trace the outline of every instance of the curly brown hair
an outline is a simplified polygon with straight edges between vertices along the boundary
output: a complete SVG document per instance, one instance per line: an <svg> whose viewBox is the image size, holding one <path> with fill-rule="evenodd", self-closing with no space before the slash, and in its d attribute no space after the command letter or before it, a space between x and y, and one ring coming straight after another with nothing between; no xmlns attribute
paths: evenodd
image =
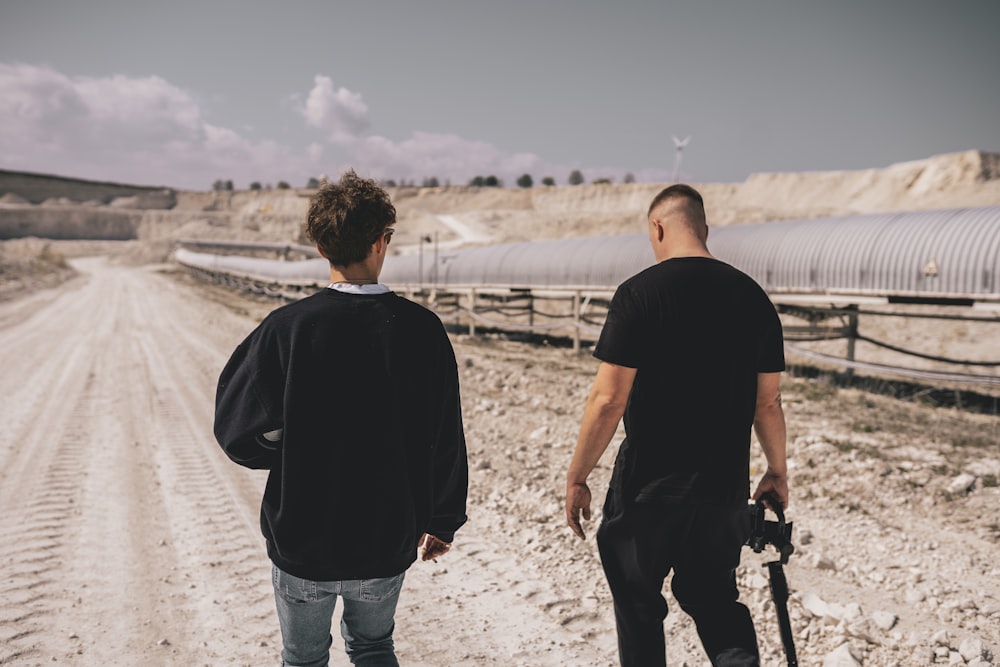
<svg viewBox="0 0 1000 667"><path fill-rule="evenodd" d="M333 266L344 266L365 260L371 252L371 246L388 227L395 223L396 211L387 192L373 180L361 178L351 169L342 175L340 182L325 184L311 199L305 230L306 237L317 245Z"/></svg>

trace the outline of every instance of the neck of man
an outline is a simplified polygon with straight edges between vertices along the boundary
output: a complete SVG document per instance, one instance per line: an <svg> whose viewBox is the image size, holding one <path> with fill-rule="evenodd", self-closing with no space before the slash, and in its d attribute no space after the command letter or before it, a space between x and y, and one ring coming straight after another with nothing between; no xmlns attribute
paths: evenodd
<svg viewBox="0 0 1000 667"><path fill-rule="evenodd" d="M379 279L379 272L373 263L365 261L343 266L337 266L331 265L330 272L330 283L342 283L358 285L377 284Z"/></svg>
<svg viewBox="0 0 1000 667"><path fill-rule="evenodd" d="M697 257L714 258L708 250L705 244L698 241L694 241L689 243L673 244L662 244L654 248L654 252L657 262L661 262L670 259L689 257Z"/></svg>

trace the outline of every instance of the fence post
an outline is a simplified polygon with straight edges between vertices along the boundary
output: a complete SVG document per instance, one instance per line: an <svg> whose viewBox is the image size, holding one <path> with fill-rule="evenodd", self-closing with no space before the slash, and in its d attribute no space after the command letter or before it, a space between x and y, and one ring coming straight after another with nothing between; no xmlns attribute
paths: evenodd
<svg viewBox="0 0 1000 667"><path fill-rule="evenodd" d="M849 362L855 361L855 348L858 331L858 304L849 304L846 308L849 312L848 318L847 345L846 357ZM849 382L853 379L854 371L854 367L848 366L845 373L845 379Z"/></svg>
<svg viewBox="0 0 1000 667"><path fill-rule="evenodd" d="M534 308L535 298L533 292L529 290L528 294L529 302L528 308L529 320L529 334L534 334Z"/></svg>
<svg viewBox="0 0 1000 667"><path fill-rule="evenodd" d="M574 353L579 353L581 345L581 294L580 290L576 290L573 295L573 319L574 323L573 346Z"/></svg>
<svg viewBox="0 0 1000 667"><path fill-rule="evenodd" d="M469 291L469 301L470 299L469 308L469 335L475 337L475 320L474 316L476 311L476 289L472 287Z"/></svg>

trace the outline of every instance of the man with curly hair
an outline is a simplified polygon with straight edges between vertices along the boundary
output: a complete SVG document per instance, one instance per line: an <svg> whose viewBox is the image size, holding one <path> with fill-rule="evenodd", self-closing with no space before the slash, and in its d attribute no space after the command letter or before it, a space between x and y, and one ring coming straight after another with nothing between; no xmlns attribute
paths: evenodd
<svg viewBox="0 0 1000 667"><path fill-rule="evenodd" d="M349 170L337 183L324 185L312 199L305 232L330 264L330 285L316 294L272 311L235 351L219 378L214 433L228 457L245 467L270 470L261 506L261 524L273 568L272 577L283 642L282 665L327 665L330 656L332 615L338 597L343 598L341 633L353 665L397 665L393 643L394 615L404 575L421 546L423 561L446 554L456 531L465 521L468 474L456 362L452 346L440 320L428 310L395 294L378 281L397 215L384 189Z"/></svg>

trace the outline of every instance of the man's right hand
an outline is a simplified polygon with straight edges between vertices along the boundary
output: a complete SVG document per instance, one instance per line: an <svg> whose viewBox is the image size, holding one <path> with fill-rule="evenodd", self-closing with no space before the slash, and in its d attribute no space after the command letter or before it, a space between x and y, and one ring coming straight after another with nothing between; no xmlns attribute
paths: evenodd
<svg viewBox="0 0 1000 667"><path fill-rule="evenodd" d="M583 482L576 482L567 485L566 506L566 516L568 525L578 537L585 540L585 534L582 527L580 516L582 513L582 518L589 521L591 517L591 505L592 497L588 485Z"/></svg>

